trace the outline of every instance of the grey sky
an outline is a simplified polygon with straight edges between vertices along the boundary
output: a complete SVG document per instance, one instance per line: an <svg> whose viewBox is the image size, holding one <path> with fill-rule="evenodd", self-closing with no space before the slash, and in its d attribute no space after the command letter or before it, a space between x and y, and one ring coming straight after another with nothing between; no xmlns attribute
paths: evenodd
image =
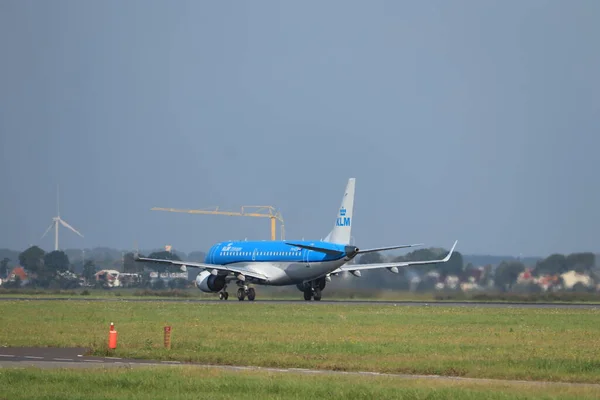
<svg viewBox="0 0 600 400"><path fill-rule="evenodd" d="M55 213L55 185L61 184L61 216L85 235L85 240L61 229L61 248L107 246L121 248L149 248L171 244L182 251L203 250L218 240L269 238L269 224L267 219L184 215L149 211L152 206L194 208L217 205L230 210L246 204L272 204L283 211L288 239L321 238L330 231L348 177L358 178L353 233L359 247L416 242L447 247L457 238L462 253L546 255L552 252L599 251L600 191L598 175L600 92L600 1L313 1L291 2L267 1L0 1L0 247L23 249L31 243L51 250L52 236L39 240Z"/></svg>

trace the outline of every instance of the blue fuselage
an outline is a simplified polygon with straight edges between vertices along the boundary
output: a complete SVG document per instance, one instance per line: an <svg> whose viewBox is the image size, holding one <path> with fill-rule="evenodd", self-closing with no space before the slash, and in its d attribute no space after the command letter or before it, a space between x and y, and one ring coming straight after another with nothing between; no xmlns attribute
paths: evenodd
<svg viewBox="0 0 600 400"><path fill-rule="evenodd" d="M323 276L339 267L348 261L344 246L327 242L315 241L293 241L294 244L309 246L314 246L335 251L331 254L301 248L282 241L232 241L218 243L211 247L205 258L205 263L221 265L237 265L246 267L270 277L267 284L276 285L284 285L295 284Z"/></svg>
<svg viewBox="0 0 600 400"><path fill-rule="evenodd" d="M240 263L283 262L301 262L314 263L339 260L345 256L345 246L324 242L294 241L296 243L308 246L316 246L341 252L338 254L326 254L319 252L300 248L296 246L290 245L282 241L236 241L234 242L221 242L211 247L205 258L205 263L221 265Z"/></svg>

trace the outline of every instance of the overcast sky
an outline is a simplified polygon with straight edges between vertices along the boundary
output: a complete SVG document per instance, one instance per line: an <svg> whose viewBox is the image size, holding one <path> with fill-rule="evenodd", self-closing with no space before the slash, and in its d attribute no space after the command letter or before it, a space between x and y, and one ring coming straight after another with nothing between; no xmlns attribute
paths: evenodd
<svg viewBox="0 0 600 400"><path fill-rule="evenodd" d="M600 155L600 1L295 1L49 1L1 0L0 13L0 246L22 250L32 243L51 251L54 235L39 239L56 214L56 185L60 184L61 216L85 235L83 239L61 228L61 248L108 246L122 249L159 247L169 244L182 251L205 250L218 240L270 238L268 219L190 215L151 211L151 207L201 208L214 206L233 211L244 205L273 205L283 212L288 239L321 239L331 230L348 177L357 178L353 233L357 246L368 247L420 242L447 248L458 238L461 253L547 255L553 252L599 251Z"/></svg>

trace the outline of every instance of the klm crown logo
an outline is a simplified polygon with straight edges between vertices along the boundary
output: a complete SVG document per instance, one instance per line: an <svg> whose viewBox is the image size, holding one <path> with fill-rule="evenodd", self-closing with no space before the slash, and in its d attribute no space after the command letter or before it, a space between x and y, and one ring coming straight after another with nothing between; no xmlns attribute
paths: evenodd
<svg viewBox="0 0 600 400"><path fill-rule="evenodd" d="M340 210L340 217L337 218L336 222L336 226L341 226L339 227L348 226L348 228L351 224L351 218L347 217L346 216L347 211L343 206Z"/></svg>

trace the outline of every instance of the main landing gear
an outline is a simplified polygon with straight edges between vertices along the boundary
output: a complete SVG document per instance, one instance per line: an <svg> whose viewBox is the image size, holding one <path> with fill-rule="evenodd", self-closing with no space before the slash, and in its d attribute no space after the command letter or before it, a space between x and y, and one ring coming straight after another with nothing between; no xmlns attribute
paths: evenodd
<svg viewBox="0 0 600 400"><path fill-rule="evenodd" d="M239 301L243 301L246 297L250 301L254 301L256 296L255 289L246 285L240 285L237 291L237 297ZM228 293L226 290L226 285L219 294L219 300L228 300Z"/></svg>
<svg viewBox="0 0 600 400"><path fill-rule="evenodd" d="M316 287L317 288L310 288L304 291L304 300L306 301L310 301L312 297L315 301L320 301L322 296L320 288Z"/></svg>
<svg viewBox="0 0 600 400"><path fill-rule="evenodd" d="M325 278L321 278L310 282L306 282L302 284L298 285L298 290L299 289L303 292L305 301L310 301L312 298L316 301L320 301L322 296L322 290L326 287L326 282Z"/></svg>
<svg viewBox="0 0 600 400"><path fill-rule="evenodd" d="M243 301L247 295L248 300L250 301L254 301L255 299L255 289L251 287L249 287L249 288L245 286L243 287L238 288L237 293L237 297L239 301Z"/></svg>

